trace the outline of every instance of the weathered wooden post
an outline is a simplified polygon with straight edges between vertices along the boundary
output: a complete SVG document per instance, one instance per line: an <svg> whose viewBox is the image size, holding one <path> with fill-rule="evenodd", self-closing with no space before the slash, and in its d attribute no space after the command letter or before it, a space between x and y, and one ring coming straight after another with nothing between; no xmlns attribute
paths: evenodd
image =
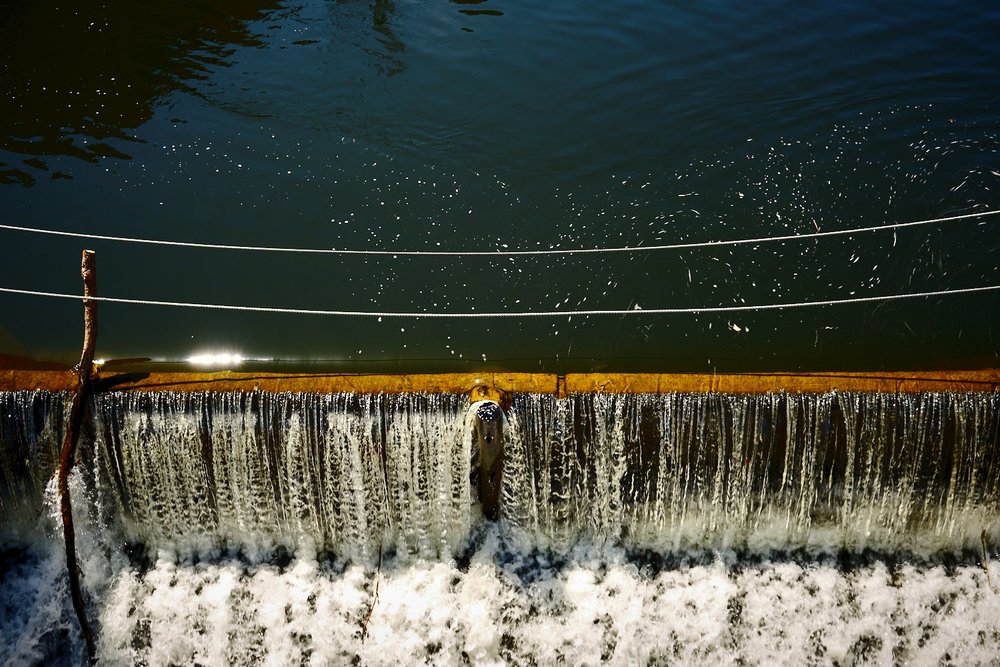
<svg viewBox="0 0 1000 667"><path fill-rule="evenodd" d="M97 297L95 251L83 250L81 274L84 282L84 338L83 349L78 369L77 387L72 402L69 425L61 452L58 481L68 573L73 604L91 663L96 663L96 648L92 631L87 618L80 580L80 572L76 557L75 538L68 478L73 465L83 416L90 398L92 366L95 352L97 329L97 302L90 297Z"/></svg>

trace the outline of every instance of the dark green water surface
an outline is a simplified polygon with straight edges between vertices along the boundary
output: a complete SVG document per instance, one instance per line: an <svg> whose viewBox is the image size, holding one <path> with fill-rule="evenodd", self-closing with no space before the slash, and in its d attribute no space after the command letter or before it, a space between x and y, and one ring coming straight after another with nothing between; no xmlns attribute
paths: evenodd
<svg viewBox="0 0 1000 667"><path fill-rule="evenodd" d="M0 2L0 223L98 234L237 245L398 250L496 250L630 246L795 234L888 224L1000 209L1000 12L992 2L725 2L442 0L380 2L322 1ZM0 287L79 294L79 253L86 246L97 251L101 294L135 299L380 312L502 312L686 308L813 301L1000 285L1000 215L905 229L768 244L627 254L505 258L299 255L146 246L0 230ZM1000 354L1000 291L902 301L758 312L464 320L286 315L101 304L100 356L179 360L203 352L235 352L273 367L424 370L493 367L522 370L775 370L963 368L996 365ZM82 310L78 302L0 293L0 354L71 360L78 354Z"/></svg>

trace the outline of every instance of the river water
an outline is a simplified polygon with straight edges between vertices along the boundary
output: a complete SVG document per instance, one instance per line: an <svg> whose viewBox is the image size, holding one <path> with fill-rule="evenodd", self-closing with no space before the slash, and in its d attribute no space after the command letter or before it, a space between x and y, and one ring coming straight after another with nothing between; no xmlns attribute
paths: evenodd
<svg viewBox="0 0 1000 667"><path fill-rule="evenodd" d="M69 8L60 3L0 2L4 95L0 103L0 223L117 236L237 245L388 250L508 250L629 246L748 238L885 225L997 209L1000 177L998 94L1000 14L990 3L852 2L812 7L790 2L667 4L651 2L382 1L180 2ZM499 258L294 255L137 245L0 230L0 287L79 294L78 257L82 246L97 250L100 290L107 296L185 302L382 312L510 312L752 305L839 299L993 285L999 259L995 217L896 230L771 244L631 254ZM285 315L111 304L101 306L100 356L179 360L209 352L236 353L258 365L366 369L438 370L490 365L527 370L740 370L956 368L996 364L998 351L996 291L913 300L759 312L466 320ZM0 353L70 361L79 344L77 303L0 293Z"/></svg>
<svg viewBox="0 0 1000 667"><path fill-rule="evenodd" d="M105 398L72 481L84 582L103 664L686 664L994 664L1000 649L996 399L963 396L649 397L634 399L520 397L509 417L514 433L502 521L484 523L470 486L462 401L421 397L213 397ZM988 2L701 3L340 0L61 3L0 0L0 224L89 234L227 245L372 250L532 250L642 246L802 234L893 224L1000 210L1000 12ZM334 317L101 304L99 357L148 357L161 367L211 352L242 356L244 368L446 370L484 367L555 371L897 370L996 366L1000 348L997 292L785 310L643 316L642 310L793 303L992 286L1000 269L999 217L983 217L861 234L678 251L521 257L286 254L141 245L0 229L0 287L77 294L80 249L97 250L101 294L132 299L368 312L372 316ZM0 664L84 664L70 603L50 480L62 434L64 397L3 395ZM72 363L79 355L79 303L0 292L0 354ZM527 312L585 309L631 310L631 315L461 320L381 317L374 313Z"/></svg>

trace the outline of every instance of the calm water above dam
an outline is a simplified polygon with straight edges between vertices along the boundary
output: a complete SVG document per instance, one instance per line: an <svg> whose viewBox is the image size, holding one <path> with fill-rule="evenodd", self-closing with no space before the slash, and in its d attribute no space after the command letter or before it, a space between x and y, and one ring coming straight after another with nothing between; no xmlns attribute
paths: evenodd
<svg viewBox="0 0 1000 667"><path fill-rule="evenodd" d="M808 233L882 225L1000 209L1000 12L991 3L851 2L804 8L800 3L517 2L510 0L212 2L99 3L82 9L53 2L1 1L0 6L0 223L108 235L236 245L389 250L518 250L650 245ZM97 249L102 294L135 299L383 312L503 312L683 308L815 301L978 287L1000 283L1000 217L987 217L903 229L778 243L631 254L499 258L295 255L147 246L0 230L0 287L79 293L79 249ZM471 320L400 319L262 314L103 304L99 355L180 359L210 351L236 352L247 358L309 360L343 368L443 369L486 364L529 370L694 370L967 367L993 365L1000 353L1000 294L990 292L902 301L757 312ZM78 303L0 293L0 354L72 360L80 344Z"/></svg>

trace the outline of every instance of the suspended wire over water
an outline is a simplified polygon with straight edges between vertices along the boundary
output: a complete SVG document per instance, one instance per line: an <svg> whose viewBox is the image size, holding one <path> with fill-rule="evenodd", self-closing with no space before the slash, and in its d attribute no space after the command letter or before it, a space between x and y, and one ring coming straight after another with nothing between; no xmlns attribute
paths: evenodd
<svg viewBox="0 0 1000 667"><path fill-rule="evenodd" d="M304 248L205 243L96 234L5 224L0 224L0 229L54 236L59 236L128 243L219 250L309 254L414 256L441 257L489 256L504 257L620 253L637 253L668 250L679 250L740 245L754 245L894 230L905 228L974 219L1000 214L1000 209L928 219L855 228L738 239L723 239L701 242L585 248L554 248L530 250L509 250L505 248L487 251L477 250L395 250L380 248L362 249Z"/></svg>
<svg viewBox="0 0 1000 667"><path fill-rule="evenodd" d="M195 309L253 312L283 314L383 318L448 318L457 319L565 317L580 316L614 316L753 312L851 304L874 303L942 296L1000 291L1000 285L981 286L896 294L850 297L837 299L744 305L649 308L535 311L458 312L417 311L405 312L393 311L310 309L243 305L198 303L110 297L87 297L87 301ZM71 294L0 287L0 292L30 296L77 300L84 297Z"/></svg>

